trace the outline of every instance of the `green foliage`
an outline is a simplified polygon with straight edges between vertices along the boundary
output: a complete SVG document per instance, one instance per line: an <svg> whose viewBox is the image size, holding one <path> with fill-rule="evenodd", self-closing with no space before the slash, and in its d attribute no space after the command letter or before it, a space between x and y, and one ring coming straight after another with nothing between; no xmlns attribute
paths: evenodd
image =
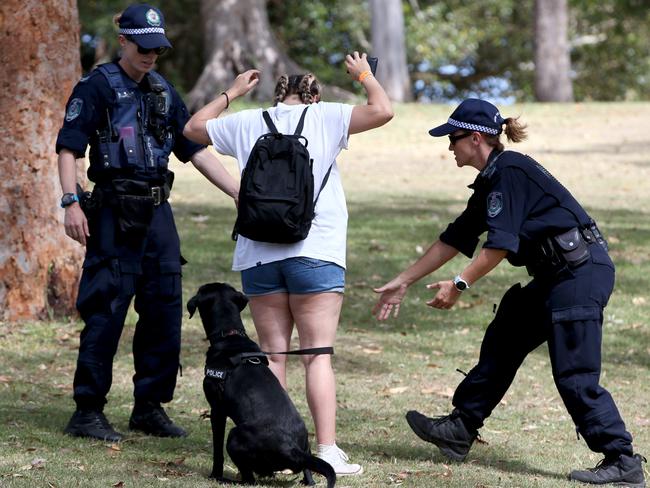
<svg viewBox="0 0 650 488"><path fill-rule="evenodd" d="M533 100L534 0L485 0L481 2L467 2L463 0L421 0L404 2L408 63L415 91L421 100L447 100L479 95L492 98L525 101ZM650 14L646 0L569 0L571 57L574 76L575 100L647 100L650 96ZM290 56L306 70L312 71L326 84L356 89L342 67L344 55L356 49L370 52L370 14L368 1L352 2L341 0L268 0L268 15L275 34ZM190 90L203 69L204 61L200 9L201 0L165 0L156 3L164 12L174 49L159 60L160 69L183 93ZM105 39L114 55L117 51L116 33L111 16L129 4L123 0L83 0L78 3L83 32ZM84 47L85 65L90 66L92 53ZM381 59L383 53L372 53Z"/></svg>
<svg viewBox="0 0 650 488"><path fill-rule="evenodd" d="M572 67L576 74L573 88L577 100L648 100L650 92L650 9L646 0L623 0L604 2L597 0L570 0L574 15L572 28L573 32Z"/></svg>
<svg viewBox="0 0 650 488"><path fill-rule="evenodd" d="M346 2L338 0L317 0L306 2L299 0L270 1L268 5L269 20L279 41L285 48L289 56L324 82L351 90L354 88L353 83L345 71L343 63L345 55L355 50L368 52L370 49L369 36L370 14L368 10L367 2Z"/></svg>
<svg viewBox="0 0 650 488"><path fill-rule="evenodd" d="M531 68L522 61L532 58L531 20L527 14L531 9L532 1L488 0L481 2L465 2L461 0L419 2L417 11L409 4L406 17L409 64L413 65L412 73L421 97L437 100L471 96L505 97L513 95L518 98L530 91Z"/></svg>

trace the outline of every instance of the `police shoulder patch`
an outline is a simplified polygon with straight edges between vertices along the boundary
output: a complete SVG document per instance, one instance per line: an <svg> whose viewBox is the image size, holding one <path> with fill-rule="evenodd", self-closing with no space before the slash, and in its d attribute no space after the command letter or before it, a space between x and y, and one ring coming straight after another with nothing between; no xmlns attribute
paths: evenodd
<svg viewBox="0 0 650 488"><path fill-rule="evenodd" d="M75 119L79 116L82 110L83 104L83 100L80 98L75 98L69 103L65 118L66 122L70 122Z"/></svg>
<svg viewBox="0 0 650 488"><path fill-rule="evenodd" d="M501 212L503 208L503 197L501 192L491 192L487 198L487 213L488 217L492 218L497 216Z"/></svg>

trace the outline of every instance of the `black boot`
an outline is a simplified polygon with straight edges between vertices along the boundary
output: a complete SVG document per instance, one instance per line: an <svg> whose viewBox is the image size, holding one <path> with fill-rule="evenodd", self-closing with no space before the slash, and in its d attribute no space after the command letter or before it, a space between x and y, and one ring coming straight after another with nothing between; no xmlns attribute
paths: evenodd
<svg viewBox="0 0 650 488"><path fill-rule="evenodd" d="M422 439L436 445L444 455L453 460L458 461L464 461L474 441L478 435L477 429L468 429L460 415L459 411L456 408L450 415L434 418L429 418L414 410L410 411L406 414L407 421L412 430Z"/></svg>
<svg viewBox="0 0 650 488"><path fill-rule="evenodd" d="M64 430L67 434L78 437L86 437L98 439L103 441L118 442L122 440L123 436L114 430L101 410L91 410L77 409L73 414L68 424Z"/></svg>
<svg viewBox="0 0 650 488"><path fill-rule="evenodd" d="M571 472L569 478L570 480L599 485L608 484L628 487L631 488L646 488L644 473L642 463L647 461L644 457L638 454L631 456L620 454L621 455L607 456L603 459L593 468L585 470L576 470Z"/></svg>
<svg viewBox="0 0 650 488"><path fill-rule="evenodd" d="M140 431L146 434L159 437L186 437L187 433L185 430L173 423L159 403L149 402L136 402L135 406L129 421L129 429Z"/></svg>

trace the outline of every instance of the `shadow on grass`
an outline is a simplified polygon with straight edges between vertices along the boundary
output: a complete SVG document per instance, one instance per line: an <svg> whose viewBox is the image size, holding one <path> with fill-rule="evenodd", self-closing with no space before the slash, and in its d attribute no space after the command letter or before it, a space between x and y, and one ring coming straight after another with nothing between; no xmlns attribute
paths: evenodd
<svg viewBox="0 0 650 488"><path fill-rule="evenodd" d="M435 445L423 443L421 447L413 447L407 444L393 441L378 443L365 443L362 449L376 455L404 460L428 461L453 466L461 466L465 464L470 464L500 471L528 476L537 476L566 481L567 474L540 469L520 460L508 460L504 452L504 457L499 456L496 450L489 452L482 448L480 453L471 453L464 463L456 462L451 460L439 452Z"/></svg>

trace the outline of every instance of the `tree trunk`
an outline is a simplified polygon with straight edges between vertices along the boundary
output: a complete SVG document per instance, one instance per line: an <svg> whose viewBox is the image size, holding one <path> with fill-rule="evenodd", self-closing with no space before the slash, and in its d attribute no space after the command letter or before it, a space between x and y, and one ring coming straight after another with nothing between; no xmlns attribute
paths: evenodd
<svg viewBox="0 0 650 488"><path fill-rule="evenodd" d="M391 99L398 102L412 101L412 93L407 64L403 13L401 0L370 0L371 18L371 39L373 50L373 55L379 57L379 62L376 76Z"/></svg>
<svg viewBox="0 0 650 488"><path fill-rule="evenodd" d="M201 0L201 11L204 22L204 47L207 63L200 77L188 97L189 107L194 110L203 106L212 100L221 91L227 89L238 74L248 69L254 68L261 71L260 82L252 94L258 100L271 101L277 78L282 74L302 73L302 70L281 49L271 30L266 9L266 0L225 0L221 1Z"/></svg>
<svg viewBox="0 0 650 488"><path fill-rule="evenodd" d="M0 10L0 64L0 85L1 89L0 108L3 118L0 128L0 145L3 149L0 159L0 238L0 320L36 319L73 312L81 258L83 254L81 247L64 234L62 209L58 206L60 195L55 149L56 136L62 122L67 98L80 74L78 9L74 0L3 0Z"/></svg>
<svg viewBox="0 0 650 488"><path fill-rule="evenodd" d="M568 38L568 11L567 0L535 0L535 94L537 101L550 102L573 102L573 89L570 74L571 65Z"/></svg>

